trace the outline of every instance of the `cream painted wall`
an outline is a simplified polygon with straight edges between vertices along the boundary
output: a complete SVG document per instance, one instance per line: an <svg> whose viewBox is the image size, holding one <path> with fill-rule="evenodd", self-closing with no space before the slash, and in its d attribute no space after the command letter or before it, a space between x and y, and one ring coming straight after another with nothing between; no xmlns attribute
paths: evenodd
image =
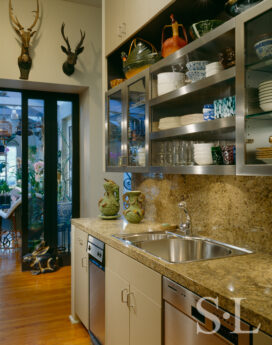
<svg viewBox="0 0 272 345"><path fill-rule="evenodd" d="M17 36L10 24L8 12L8 0L0 0L0 27L2 33L0 37L1 52L0 59L0 87L10 86L46 90L70 90L80 93L80 148L81 160L80 164L81 176L81 217L94 216L98 215L97 201L103 194L103 177L113 178L117 183L122 184L122 174L107 174L103 172L103 165L104 155L103 146L104 116L102 110L102 79L101 62L102 40L102 21L101 8L60 0L41 0L41 20L38 32L33 41L33 48L31 53L33 63L28 82L19 83L19 70L17 64L17 59L20 54L20 45L16 40ZM59 46L64 43L60 31L63 20L66 24L66 34L69 38L73 50L80 38L80 28L86 32L86 38L84 44L85 50L79 57L74 75L68 78L62 71L62 64L66 57ZM28 26L34 20L31 11L35 9L35 0L12 0L14 10L22 25Z"/></svg>

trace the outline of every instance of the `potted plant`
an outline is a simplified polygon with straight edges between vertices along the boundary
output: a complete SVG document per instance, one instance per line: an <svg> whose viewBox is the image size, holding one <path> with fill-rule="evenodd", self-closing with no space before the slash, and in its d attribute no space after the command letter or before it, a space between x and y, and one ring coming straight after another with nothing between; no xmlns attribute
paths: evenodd
<svg viewBox="0 0 272 345"><path fill-rule="evenodd" d="M0 183L0 202L1 208L9 208L11 203L10 189L6 181L5 180L1 180Z"/></svg>

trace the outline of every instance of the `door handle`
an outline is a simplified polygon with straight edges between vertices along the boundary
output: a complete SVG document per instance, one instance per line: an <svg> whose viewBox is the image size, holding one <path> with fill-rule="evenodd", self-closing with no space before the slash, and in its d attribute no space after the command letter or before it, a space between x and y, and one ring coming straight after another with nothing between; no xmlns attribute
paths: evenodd
<svg viewBox="0 0 272 345"><path fill-rule="evenodd" d="M135 308L136 306L135 296L133 292L132 292L128 294L127 299L128 300L127 304L129 308Z"/></svg>
<svg viewBox="0 0 272 345"><path fill-rule="evenodd" d="M128 296L129 294L128 289L123 289L121 292L121 302L124 303L128 303Z"/></svg>

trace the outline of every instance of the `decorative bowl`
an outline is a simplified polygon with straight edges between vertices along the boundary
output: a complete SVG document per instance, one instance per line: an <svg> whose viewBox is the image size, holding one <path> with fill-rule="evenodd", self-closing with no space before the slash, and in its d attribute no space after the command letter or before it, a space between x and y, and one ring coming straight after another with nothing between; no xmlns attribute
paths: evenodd
<svg viewBox="0 0 272 345"><path fill-rule="evenodd" d="M216 20L206 20L195 23L189 28L189 32L193 40L199 38L210 31L214 29L220 25L224 23L223 22L222 20L218 20L214 19Z"/></svg>
<svg viewBox="0 0 272 345"><path fill-rule="evenodd" d="M186 66L189 72L190 71L204 71L205 73L206 65L210 62L206 61L191 61L186 64Z"/></svg>
<svg viewBox="0 0 272 345"><path fill-rule="evenodd" d="M267 58L272 57L272 38L270 38L258 42L254 45L256 52L257 55L260 60Z"/></svg>
<svg viewBox="0 0 272 345"><path fill-rule="evenodd" d="M272 102L268 102L270 103L260 103L260 108L264 111L272 111Z"/></svg>
<svg viewBox="0 0 272 345"><path fill-rule="evenodd" d="M205 70L196 70L194 71L190 71L186 72L186 76L193 82L200 81L198 80L204 79L206 78L206 74Z"/></svg>
<svg viewBox="0 0 272 345"><path fill-rule="evenodd" d="M126 80L122 78L117 78L119 79L114 79L110 81L111 88L112 88L120 84L124 81Z"/></svg>
<svg viewBox="0 0 272 345"><path fill-rule="evenodd" d="M264 0L228 0L225 5L226 12L232 16L235 16L254 6Z"/></svg>

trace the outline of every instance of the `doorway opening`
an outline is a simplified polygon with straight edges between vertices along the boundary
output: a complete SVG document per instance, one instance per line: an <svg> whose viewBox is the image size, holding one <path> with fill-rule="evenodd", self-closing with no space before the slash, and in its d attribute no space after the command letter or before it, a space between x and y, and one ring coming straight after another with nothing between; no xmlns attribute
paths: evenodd
<svg viewBox="0 0 272 345"><path fill-rule="evenodd" d="M52 253L59 256L64 264L70 264L70 240L71 218L79 217L79 95L5 89L0 89L0 250L7 250L14 248L21 248L22 256L33 251L38 244L43 240L50 246ZM22 268L26 269L22 262Z"/></svg>

